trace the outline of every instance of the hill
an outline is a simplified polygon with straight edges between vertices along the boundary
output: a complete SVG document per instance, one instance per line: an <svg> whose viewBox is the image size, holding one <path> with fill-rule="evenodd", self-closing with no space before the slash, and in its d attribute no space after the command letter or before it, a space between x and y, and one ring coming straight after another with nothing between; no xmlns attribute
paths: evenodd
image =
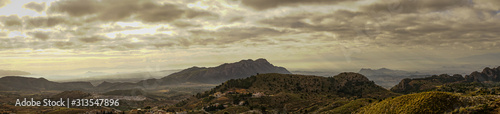
<svg viewBox="0 0 500 114"><path fill-rule="evenodd" d="M433 91L431 92L425 92L405 95L387 99L380 102L374 103L360 109L357 113L366 114L381 114L385 113L404 114L422 114L453 113L498 113L498 110L500 102L497 100L499 96L463 96L454 94L447 92L441 92Z"/></svg>
<svg viewBox="0 0 500 114"><path fill-rule="evenodd" d="M464 77L470 82L500 82L500 67L495 68L491 68L488 67L484 68L482 72L478 72L476 71L468 75Z"/></svg>
<svg viewBox="0 0 500 114"><path fill-rule="evenodd" d="M422 78L411 79L407 78L402 80L399 84L390 89L392 91L398 93L409 93L427 91L434 89L437 86L449 83L456 83L465 81L465 77L464 79L461 75L456 75L450 76L446 74L441 74L443 75L434 75L430 77Z"/></svg>
<svg viewBox="0 0 500 114"><path fill-rule="evenodd" d="M402 80L399 84L390 89L391 91L399 93L410 93L426 91L437 89L438 86L445 85L452 85L455 83L468 83L472 82L485 83L493 83L500 82L500 67L494 68L490 68L486 67L482 72L476 72L478 71L473 72L469 75L466 75L464 78L462 75L456 74L452 76L446 74L438 75L440 76L434 75L430 77L422 78L417 78L411 79L407 78Z"/></svg>
<svg viewBox="0 0 500 114"><path fill-rule="evenodd" d="M47 79L41 78L19 77L21 76L8 76L0 78L0 91L30 91L51 90L88 90L94 88L94 86L88 82L71 82L61 83L49 81Z"/></svg>
<svg viewBox="0 0 500 114"><path fill-rule="evenodd" d="M242 79L232 79L216 87L209 91L204 92L177 104L177 106L185 108L189 110L203 110L211 112L226 109L218 105L223 105L229 108L239 106L243 106L249 109L258 109L262 112L283 112L302 113L328 111L329 110L321 110L332 103L347 104L345 103L340 103L360 98L381 99L397 95L375 84L362 75L355 73L341 73L332 77L308 76L304 75L286 74L269 73L267 74L261 74ZM360 108L357 104L355 109Z"/></svg>

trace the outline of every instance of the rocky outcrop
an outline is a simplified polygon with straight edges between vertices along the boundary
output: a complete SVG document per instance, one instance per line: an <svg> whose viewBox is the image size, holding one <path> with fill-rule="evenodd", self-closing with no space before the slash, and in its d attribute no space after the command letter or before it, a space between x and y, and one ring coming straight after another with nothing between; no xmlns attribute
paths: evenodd
<svg viewBox="0 0 500 114"><path fill-rule="evenodd" d="M487 67L481 72L478 72L476 71L470 74L471 75L466 75L465 78L470 82L500 82L500 67L495 68L491 68Z"/></svg>
<svg viewBox="0 0 500 114"><path fill-rule="evenodd" d="M404 79L397 85L392 88L391 87L391 91L401 93L409 93L414 92L427 91L433 89L437 86L450 83L472 82L489 83L500 82L500 67L494 68L485 67L482 72L476 72L478 71L473 72L469 75L464 76L458 74L451 76L445 74L437 76L435 75L430 77L422 78L408 79Z"/></svg>
<svg viewBox="0 0 500 114"><path fill-rule="evenodd" d="M434 75L430 77L422 78L411 79L407 78L402 80L399 84L390 89L392 91L398 93L411 93L416 92L427 91L433 89L437 86L449 83L457 83L466 81L465 78L460 75L457 74L452 76L446 74L443 74L439 75Z"/></svg>

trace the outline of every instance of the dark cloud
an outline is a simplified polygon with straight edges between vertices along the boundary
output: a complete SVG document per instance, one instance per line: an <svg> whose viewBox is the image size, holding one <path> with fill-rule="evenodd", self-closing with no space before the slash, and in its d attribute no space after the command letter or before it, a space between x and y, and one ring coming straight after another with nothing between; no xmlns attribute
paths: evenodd
<svg viewBox="0 0 500 114"><path fill-rule="evenodd" d="M194 27L198 27L201 26L193 23L192 23L180 21L175 21L177 22L172 23L173 25L180 28Z"/></svg>
<svg viewBox="0 0 500 114"><path fill-rule="evenodd" d="M217 17L217 14L215 14L211 12L196 10L187 10L185 15L187 18L191 18L204 17Z"/></svg>
<svg viewBox="0 0 500 114"><path fill-rule="evenodd" d="M159 22L164 21L168 22L181 18L185 11L178 8L179 7L174 5L168 4L166 4L162 6L151 4L150 8L145 9L139 14L138 14L137 18L143 21L148 22Z"/></svg>
<svg viewBox="0 0 500 114"><path fill-rule="evenodd" d="M76 23L71 23L71 22L67 20L62 17L36 17L34 18L28 18L24 19L26 24L26 27L29 28L38 28L53 27L60 24L72 25Z"/></svg>
<svg viewBox="0 0 500 114"><path fill-rule="evenodd" d="M392 14L403 13L416 13L429 12L442 11L452 9L458 7L467 7L472 5L471 1L469 0L382 0L370 5L362 7L363 10L371 12L388 12Z"/></svg>
<svg viewBox="0 0 500 114"><path fill-rule="evenodd" d="M296 6L306 4L314 4L319 5L319 4L323 5L328 4L334 4L342 2L351 1L358 1L356 0L241 0L241 3L246 6L250 7L256 10L264 10L278 7L283 6Z"/></svg>
<svg viewBox="0 0 500 114"><path fill-rule="evenodd" d="M3 24L5 24L3 25L7 27L16 26L22 26L22 20L16 15L12 15L8 16L0 16L0 20L1 19Z"/></svg>
<svg viewBox="0 0 500 114"><path fill-rule="evenodd" d="M45 2L39 3L33 2L29 2L31 3L28 3L22 6L28 9L31 9L40 13L41 12L45 10Z"/></svg>
<svg viewBox="0 0 500 114"><path fill-rule="evenodd" d="M92 36L90 37L84 37L77 39L80 41L86 43L94 43L99 42L105 40L105 38L103 38L100 36Z"/></svg>
<svg viewBox="0 0 500 114"><path fill-rule="evenodd" d="M191 31L191 32L194 37L205 38L214 38L214 39L212 43L217 44L229 44L237 42L245 41L246 40L265 39L274 36L282 35L290 31L281 31L270 28L257 27L241 28L229 27L225 27L227 28L221 28L215 31L199 30L195 31ZM207 39L202 39L205 40Z"/></svg>
<svg viewBox="0 0 500 114"><path fill-rule="evenodd" d="M239 16L231 18L227 21L230 23L231 23L244 20L245 18L241 16Z"/></svg>
<svg viewBox="0 0 500 114"><path fill-rule="evenodd" d="M446 4L444 2L434 3L437 6L431 6L430 3L424 3L429 1L422 1L426 8L420 9L416 12L409 12L392 15L388 15L382 14L388 12L375 12L362 10L358 11L339 10L328 14L302 13L262 20L259 23L284 29L295 30L299 33L319 33L326 32L331 34L321 34L320 39L324 41L332 41L363 42L363 45L369 46L394 47L407 47L422 46L434 48L438 48L442 47L451 48L486 49L498 48L498 43L500 43L500 33L495 31L500 29L500 18L496 18L497 14L485 9L470 7L457 7L461 5L452 6L455 8L446 8L442 9L438 7ZM447 13L437 13L425 12L433 10L438 11L447 9ZM319 37L310 38L308 39L315 39Z"/></svg>
<svg viewBox="0 0 500 114"><path fill-rule="evenodd" d="M45 41L49 39L49 35L47 33L39 32L33 32L35 33L30 33L33 38L39 39Z"/></svg>
<svg viewBox="0 0 500 114"><path fill-rule="evenodd" d="M277 17L263 20L259 21L259 23L276 27L280 27L286 29L298 30L299 32L304 33L325 32L336 33L339 39L351 39L361 34L356 32L360 32L364 29L368 30L366 26L366 22L370 21L370 17L360 12L355 12L344 10L339 10L328 14L317 14L313 13L295 14L282 17ZM311 20L307 23L306 20Z"/></svg>
<svg viewBox="0 0 500 114"><path fill-rule="evenodd" d="M186 8L182 6L171 4L166 3L162 4L157 3L150 0L66 0L53 3L50 8L50 11L55 12L65 13L71 16L76 17L90 16L89 21L120 21L133 19L140 20L144 22L170 22L184 17L187 18L192 18L210 16L214 16L215 14L205 11L200 11Z"/></svg>
<svg viewBox="0 0 500 114"><path fill-rule="evenodd" d="M77 17L92 14L96 13L101 9L101 5L99 5L98 1L94 0L63 0L61 1L55 2L51 4L50 11L65 13L70 15L71 16L75 16Z"/></svg>
<svg viewBox="0 0 500 114"><path fill-rule="evenodd" d="M0 8L3 7L11 2L10 0L0 0Z"/></svg>

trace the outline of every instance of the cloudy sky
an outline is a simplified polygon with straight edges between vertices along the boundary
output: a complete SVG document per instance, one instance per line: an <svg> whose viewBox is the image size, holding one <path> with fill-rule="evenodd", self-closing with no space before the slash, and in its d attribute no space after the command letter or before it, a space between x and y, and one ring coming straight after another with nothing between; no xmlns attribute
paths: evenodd
<svg viewBox="0 0 500 114"><path fill-rule="evenodd" d="M266 58L275 65L285 67L291 70L328 71L356 71L362 68L387 68L413 71L430 70L448 70L452 69L477 70L487 66L496 67L500 64L500 0L494 0L217 0L44 0L0 0L0 69L28 71L35 74L50 75L69 75L80 74L88 71L112 73L119 72L154 71L170 69L182 69L194 66L214 66L227 62L234 62L244 59Z"/></svg>

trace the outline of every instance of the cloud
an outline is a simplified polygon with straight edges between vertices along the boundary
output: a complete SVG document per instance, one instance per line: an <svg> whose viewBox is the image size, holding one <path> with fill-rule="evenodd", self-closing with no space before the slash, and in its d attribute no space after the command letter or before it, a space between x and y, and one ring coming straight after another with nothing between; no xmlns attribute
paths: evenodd
<svg viewBox="0 0 500 114"><path fill-rule="evenodd" d="M190 9L183 6L176 5L167 3L160 4L149 0L86 0L63 0L65 1L54 2L49 9L53 13L64 13L69 15L73 17L88 17L88 21L100 21L109 22L133 20L140 20L144 22L170 22L182 18L193 18L211 16L216 15L209 12Z"/></svg>
<svg viewBox="0 0 500 114"><path fill-rule="evenodd" d="M180 28L194 27L198 27L201 26L193 23L190 23L182 21L177 21L171 24L173 24L173 25Z"/></svg>
<svg viewBox="0 0 500 114"><path fill-rule="evenodd" d="M0 20L1 19L3 24L5 24L3 25L9 27L16 26L22 26L22 20L16 15L12 15L8 16L0 16Z"/></svg>
<svg viewBox="0 0 500 114"><path fill-rule="evenodd" d="M409 1L404 0L402 4L415 7L411 7L401 6L405 9L395 13L388 11L386 5L382 8L379 3L371 4L366 7L373 7L374 6L380 7L379 11L366 9L354 11L346 10L338 10L326 14L309 12L301 13L296 13L288 15L260 20L259 23L273 27L277 27L287 30L294 30L298 33L313 34L317 34L321 36L305 37L308 39L319 39L323 41L328 41L347 42L346 45L355 45L367 47L384 47L413 48L417 47L436 48L467 49L480 50L497 48L500 41L500 33L494 31L500 29L499 16L497 12L479 6L489 3L474 2L473 4L465 3L460 3L460 1L430 1L424 0L414 4L410 5ZM466 5L475 5L473 6L463 6Z"/></svg>
<svg viewBox="0 0 500 114"><path fill-rule="evenodd" d="M49 39L49 35L47 33L39 32L33 32L35 33L31 33L31 36L37 39L39 39L45 41Z"/></svg>
<svg viewBox="0 0 500 114"><path fill-rule="evenodd" d="M103 38L100 36L93 36L91 37L84 37L77 39L80 41L86 43L94 43L99 42L105 40L105 38Z"/></svg>
<svg viewBox="0 0 500 114"><path fill-rule="evenodd" d="M33 18L25 18L26 27L29 28L40 28L53 27L57 25L64 24L69 25L73 25L76 23L72 23L62 17L35 17Z"/></svg>
<svg viewBox="0 0 500 114"><path fill-rule="evenodd" d="M29 2L31 3L28 3L22 6L28 9L30 9L36 11L40 13L45 10L45 2L39 3L33 2Z"/></svg>
<svg viewBox="0 0 500 114"><path fill-rule="evenodd" d="M220 28L214 31L200 30L189 31L191 32L193 36L198 38L196 42L199 44L205 44L209 43L218 44L230 44L249 40L252 41L264 41L270 37L281 35L286 33L290 31L280 31L275 29L262 27L227 27L223 28Z"/></svg>
<svg viewBox="0 0 500 114"><path fill-rule="evenodd" d="M342 2L350 1L352 2L358 0L241 0L241 3L246 6L250 7L256 10L263 10L280 7L281 6L295 6L307 4L321 5L330 4L328 5L335 4Z"/></svg>
<svg viewBox="0 0 500 114"><path fill-rule="evenodd" d="M5 6L10 3L12 2L9 0L0 0L0 8Z"/></svg>
<svg viewBox="0 0 500 114"><path fill-rule="evenodd" d="M49 9L54 12L58 12L65 13L71 16L75 16L77 17L92 14L97 13L99 10L100 6L98 2L99 1L91 0L63 0L61 1L52 3L50 8Z"/></svg>
<svg viewBox="0 0 500 114"><path fill-rule="evenodd" d="M470 6L473 4L468 0L382 0L364 7L362 7L363 10L373 12L389 12L394 14L397 13L421 13L426 12L443 11L451 9L458 7L465 7Z"/></svg>

